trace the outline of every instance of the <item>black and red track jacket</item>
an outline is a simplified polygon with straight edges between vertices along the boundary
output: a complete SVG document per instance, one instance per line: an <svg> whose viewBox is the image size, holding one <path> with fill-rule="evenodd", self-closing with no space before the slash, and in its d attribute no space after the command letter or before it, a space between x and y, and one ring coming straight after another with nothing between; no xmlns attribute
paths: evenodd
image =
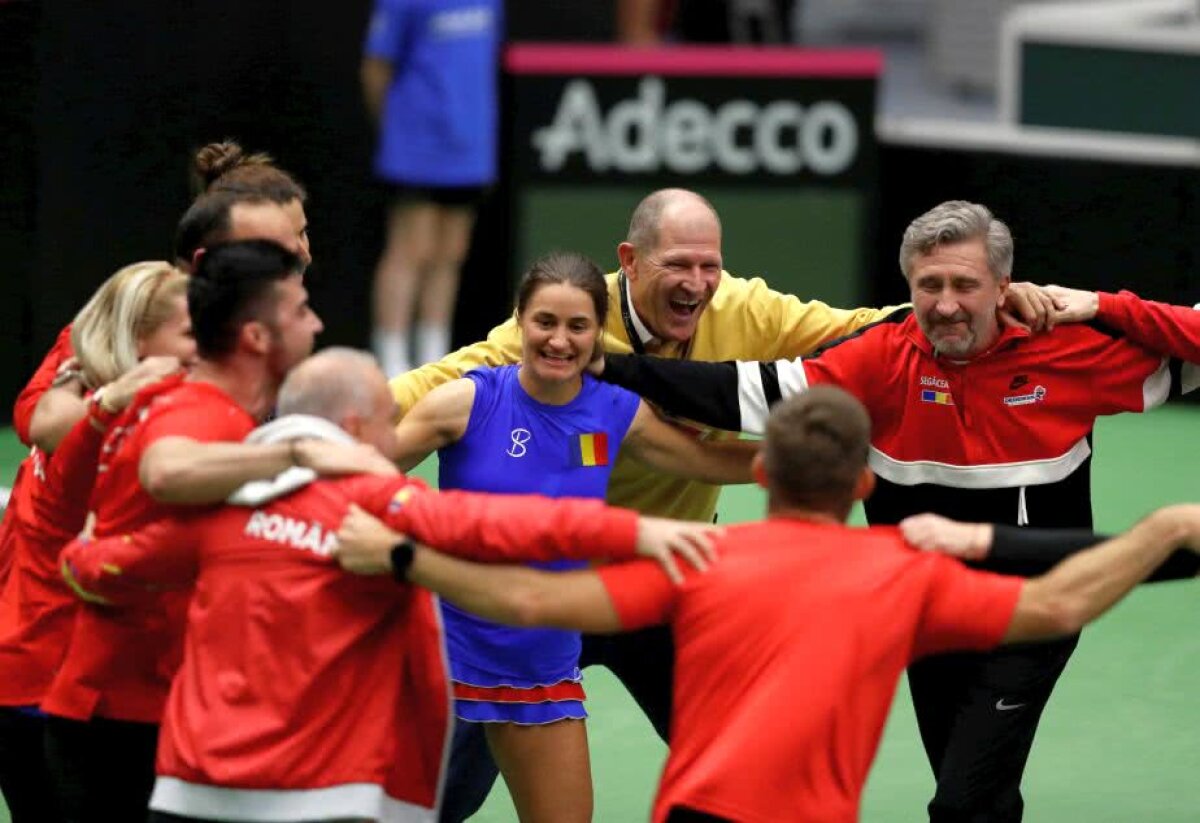
<svg viewBox="0 0 1200 823"><path fill-rule="evenodd" d="M1090 473L1093 427L1097 416L1148 409L1162 403L1180 380L1177 365L1099 324L1064 325L1036 336L1015 328L1004 329L993 347L967 361L954 361L936 354L908 307L802 358L769 362L702 363L633 356L608 356L603 378L633 390L672 413L718 428L762 434L771 404L817 384L836 384L865 403L873 422L870 463L880 482L865 507L871 524L892 524L913 513L934 512L962 520L1053 527L1091 528Z"/></svg>

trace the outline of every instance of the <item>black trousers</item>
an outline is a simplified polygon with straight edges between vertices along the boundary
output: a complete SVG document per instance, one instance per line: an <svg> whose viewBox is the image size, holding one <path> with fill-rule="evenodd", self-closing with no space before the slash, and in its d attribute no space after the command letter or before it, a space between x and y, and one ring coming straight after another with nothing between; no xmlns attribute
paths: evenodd
<svg viewBox="0 0 1200 823"><path fill-rule="evenodd" d="M602 665L608 668L622 683L645 714L661 739L668 742L671 717L674 659L674 647L670 627L656 626L634 632L615 635L584 635L580 666Z"/></svg>
<svg viewBox="0 0 1200 823"><path fill-rule="evenodd" d="M922 741L937 782L936 792L928 807L930 823L1014 823L1022 819L1023 807L1020 784L1039 720L1056 683L1078 641L1078 635L1057 642L1009 646L990 653L959 653L934 656L915 662L907 672Z"/></svg>
<svg viewBox="0 0 1200 823"><path fill-rule="evenodd" d="M51 716L46 719L45 732L47 758L64 820L69 823L141 823L147 819L149 798L155 781L154 767L158 733L158 725L95 718L85 722Z"/></svg>
<svg viewBox="0 0 1200 823"><path fill-rule="evenodd" d="M8 807L12 823L59 823L63 820L59 813L55 791L44 753L44 717L19 711L11 707L0 707L0 790Z"/></svg>

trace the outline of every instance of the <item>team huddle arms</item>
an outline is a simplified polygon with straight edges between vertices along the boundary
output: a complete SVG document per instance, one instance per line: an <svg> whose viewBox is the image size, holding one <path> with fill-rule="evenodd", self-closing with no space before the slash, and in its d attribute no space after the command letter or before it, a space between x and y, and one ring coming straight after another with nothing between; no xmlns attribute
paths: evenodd
<svg viewBox="0 0 1200 823"><path fill-rule="evenodd" d="M898 678L908 668L924 743L939 782L929 813L938 820L1018 821L1024 808L1018 785L1038 717L1079 630L1140 583L1194 578L1200 570L1200 506L1168 506L1111 539L1093 534L1084 487L1095 417L1145 409L1200 386L1200 311L1119 295L1011 283L1011 237L984 207L953 200L914 220L900 249L913 306L848 312L786 296L722 270L717 212L695 193L663 189L638 205L612 275L577 254L547 255L525 274L513 317L481 342L388 382L370 355L338 348L310 354L321 324L302 285L309 254L302 188L265 158L226 143L204 149L207 187L181 221L176 265L153 260L117 271L65 331L18 399L13 424L33 451L20 470L0 534L0 668L17 673L0 686L5 762L0 782L15 823L142 819L148 806L165 820L466 820L501 773L523 820L586 821L593 815L579 667L597 661L616 670L670 746L652 820L853 819ZM1041 686L987 694L979 713L947 723L941 694L985 687L944 652L969 651L979 669L1034 668ZM717 484L749 482L768 490L768 520L726 527L710 525ZM536 648L498 657L488 644L524 644L546 629L607 633L670 625L661 636L559 637L563 660L545 669ZM1017 744L964 746L965 725L987 741L1014 721L1028 730ZM440 491L402 474L436 451L441 463ZM844 526L851 503L865 500L872 528ZM456 609L512 627L463 630ZM675 705L646 700L646 681L674 687ZM497 682L472 682L474 667L495 660ZM482 755L458 751L470 734L488 736ZM809 704L786 706L796 682L808 682ZM361 716L313 696L338 692ZM950 521L962 502L985 522ZM982 786L961 776L978 768L994 776ZM1067 637L1056 646L997 647ZM762 442L731 439L729 431L764 435ZM737 767L758 756L755 780Z"/></svg>

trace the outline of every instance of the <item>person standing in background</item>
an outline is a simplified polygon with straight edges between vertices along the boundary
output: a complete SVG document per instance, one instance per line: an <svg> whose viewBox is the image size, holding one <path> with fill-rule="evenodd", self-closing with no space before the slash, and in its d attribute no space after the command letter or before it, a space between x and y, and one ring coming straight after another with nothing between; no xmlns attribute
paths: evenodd
<svg viewBox="0 0 1200 823"><path fill-rule="evenodd" d="M437 361L449 352L451 322L459 281L459 270L469 247L476 207L496 176L497 108L497 64L502 22L501 0L376 0L366 39L361 74L365 104L379 131L375 173L390 189L385 248L376 269L373 294L374 318L372 345L389 378L423 363ZM415 356L409 340L415 312Z"/></svg>

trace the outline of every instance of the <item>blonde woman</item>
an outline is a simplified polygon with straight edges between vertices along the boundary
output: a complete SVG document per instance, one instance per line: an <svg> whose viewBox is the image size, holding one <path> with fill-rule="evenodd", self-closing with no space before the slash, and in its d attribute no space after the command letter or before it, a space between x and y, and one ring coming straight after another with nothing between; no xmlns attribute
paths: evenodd
<svg viewBox="0 0 1200 823"><path fill-rule="evenodd" d="M71 631L76 601L63 582L57 567L57 553L84 525L101 442L109 423L143 386L189 363L196 354L186 304L187 275L163 261L136 263L119 270L102 285L75 318L71 337L77 356L72 367L89 391L83 414L50 456L35 448L20 468L16 494L9 508L6 538L0 545L0 564L12 562L0 600L0 672L0 785L14 823L59 821L42 745L44 718L36 709L62 659Z"/></svg>

